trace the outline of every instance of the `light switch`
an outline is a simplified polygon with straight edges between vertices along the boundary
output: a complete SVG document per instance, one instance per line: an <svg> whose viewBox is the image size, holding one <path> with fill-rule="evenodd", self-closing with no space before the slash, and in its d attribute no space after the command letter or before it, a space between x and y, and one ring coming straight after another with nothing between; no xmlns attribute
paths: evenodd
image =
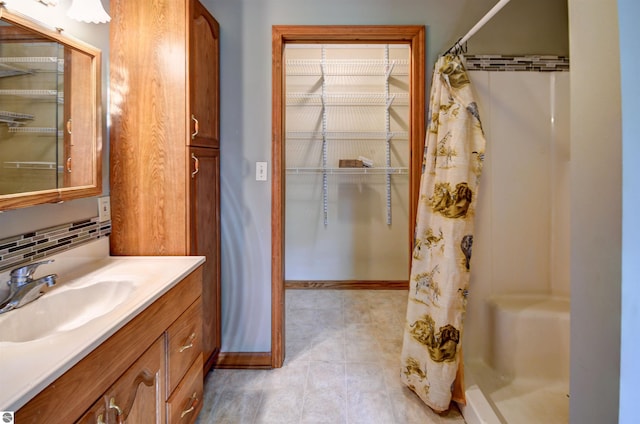
<svg viewBox="0 0 640 424"><path fill-rule="evenodd" d="M267 162L256 162L256 181L267 181Z"/></svg>
<svg viewBox="0 0 640 424"><path fill-rule="evenodd" d="M99 222L103 222L111 219L110 203L110 199L109 195L104 197L98 198L98 214Z"/></svg>

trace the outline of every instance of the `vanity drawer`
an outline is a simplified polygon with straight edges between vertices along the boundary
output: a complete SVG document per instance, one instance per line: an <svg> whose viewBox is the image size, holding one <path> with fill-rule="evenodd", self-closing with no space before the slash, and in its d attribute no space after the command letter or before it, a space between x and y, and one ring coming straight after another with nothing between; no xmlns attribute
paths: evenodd
<svg viewBox="0 0 640 424"><path fill-rule="evenodd" d="M172 424L177 423L181 424L192 423L194 422L202 407L203 393L203 362L201 354L192 365L185 376L167 402L167 423Z"/></svg>
<svg viewBox="0 0 640 424"><path fill-rule="evenodd" d="M202 306L201 299L199 298L167 329L167 350L168 366L167 371L167 396L169 396L174 390L196 358L202 356Z"/></svg>

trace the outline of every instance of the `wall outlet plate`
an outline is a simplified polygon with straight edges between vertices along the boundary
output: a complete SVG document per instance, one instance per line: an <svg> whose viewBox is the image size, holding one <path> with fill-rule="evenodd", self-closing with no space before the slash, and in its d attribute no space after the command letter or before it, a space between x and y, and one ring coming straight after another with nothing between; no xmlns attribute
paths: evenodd
<svg viewBox="0 0 640 424"><path fill-rule="evenodd" d="M104 197L98 198L98 214L99 222L109 221L111 219L110 196L106 196Z"/></svg>

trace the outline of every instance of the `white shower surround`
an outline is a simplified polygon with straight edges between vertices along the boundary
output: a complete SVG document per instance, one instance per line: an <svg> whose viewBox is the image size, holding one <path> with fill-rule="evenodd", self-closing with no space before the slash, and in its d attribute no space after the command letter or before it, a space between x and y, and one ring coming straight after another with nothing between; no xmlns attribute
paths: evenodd
<svg viewBox="0 0 640 424"><path fill-rule="evenodd" d="M486 362L478 358L466 360L465 366L467 405L461 408L468 424L507 424L567 424L569 420L569 366L570 316L569 299L542 295L514 295L492 296L488 301L491 329L487 337L490 351Z"/></svg>
<svg viewBox="0 0 640 424"><path fill-rule="evenodd" d="M568 392L569 320L569 72L504 72L470 71L469 75L475 91L487 140L487 149L478 202L469 299L465 324L464 347L468 405L463 412L468 423L500 423L499 414L491 412L496 403L505 407L534 398L537 391L534 376L538 367L532 362L522 361L523 351L537 345L541 348L532 356L557 355L561 363L552 373L539 372L547 386L552 386L557 393ZM501 398L498 403L485 391L492 386L497 381L518 390L495 392ZM524 332L537 333L541 338L529 345L516 344ZM524 414L517 423L538 422L521 403L518 409ZM558 400L561 415L567 413L564 422L568 422L568 398ZM554 335L545 339L545 329L554 329ZM549 343L554 345L552 351L545 350ZM512 412L504 410L503 420Z"/></svg>

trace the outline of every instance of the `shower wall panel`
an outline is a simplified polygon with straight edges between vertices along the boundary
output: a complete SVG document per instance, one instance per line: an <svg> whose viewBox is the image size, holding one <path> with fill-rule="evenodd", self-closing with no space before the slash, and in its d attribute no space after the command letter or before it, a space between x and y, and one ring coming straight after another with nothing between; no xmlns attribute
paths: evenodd
<svg viewBox="0 0 640 424"><path fill-rule="evenodd" d="M479 193L472 261L472 271L465 332L466 354L475 356L486 352L485 336L489 328L486 301L490 296L510 294L538 294L568 297L569 293L569 106L569 72L502 72L470 71L469 75L473 84L487 141L486 157Z"/></svg>

